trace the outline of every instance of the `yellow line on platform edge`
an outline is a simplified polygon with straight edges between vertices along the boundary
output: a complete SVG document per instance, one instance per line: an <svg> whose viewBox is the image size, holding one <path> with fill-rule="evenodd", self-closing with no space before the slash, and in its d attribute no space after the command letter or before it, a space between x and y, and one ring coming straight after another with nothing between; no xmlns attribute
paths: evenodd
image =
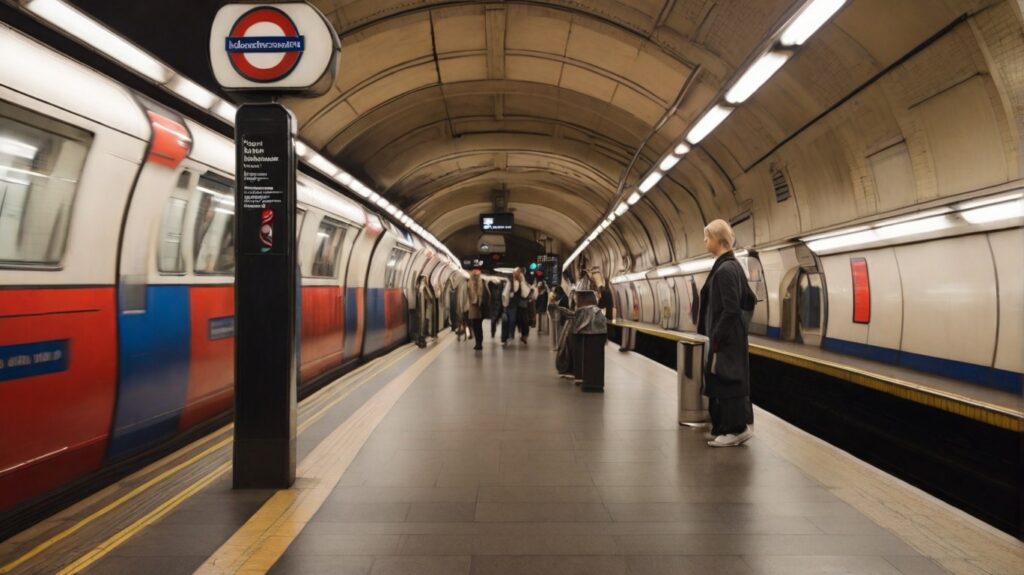
<svg viewBox="0 0 1024 575"><path fill-rule="evenodd" d="M234 438L228 437L186 460L168 469L133 489L124 495L37 546L13 561L0 567L0 574L8 573L103 516L152 488L158 483L231 443ZM147 519L148 515L136 521L66 567L59 572L63 573L73 565L78 565L78 571L101 558L150 523L134 528ZM388 360L380 364L370 362L342 376L339 380L350 379L342 387L349 388L364 371L372 371L363 381L367 381L392 366L416 348L410 343L405 350L394 356L383 356ZM204 476L197 482L165 502L156 509L161 509L169 502L177 501L164 511L164 515L198 491L194 486L202 482L203 488L232 466L229 462L224 470L218 468ZM298 427L299 434L321 418L332 407L349 395L354 388L347 390L315 412ZM203 445L218 434L233 428L233 424L228 424L196 442ZM307 399L315 405L333 385L328 385ZM86 558L92 558L86 564L78 564ZM130 531L125 538L120 535ZM185 497L177 498L186 493Z"/></svg>
<svg viewBox="0 0 1024 575"><path fill-rule="evenodd" d="M197 570L197 574L253 573L267 571L274 565L321 507L370 435L409 387L452 341L449 336L392 381L387 384L336 429L305 458L299 468L295 485L291 489L279 491Z"/></svg>

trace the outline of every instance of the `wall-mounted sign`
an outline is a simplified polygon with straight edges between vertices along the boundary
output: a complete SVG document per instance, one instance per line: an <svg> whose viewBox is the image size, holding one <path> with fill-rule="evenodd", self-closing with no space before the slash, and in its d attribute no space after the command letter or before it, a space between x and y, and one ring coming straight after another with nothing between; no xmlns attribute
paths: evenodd
<svg viewBox="0 0 1024 575"><path fill-rule="evenodd" d="M486 213L480 215L480 221L481 231L487 233L512 233L514 222L514 214L506 212L504 213Z"/></svg>
<svg viewBox="0 0 1024 575"><path fill-rule="evenodd" d="M298 92L314 95L325 93L334 82L340 50L340 44L333 27L316 8L303 2L273 4L227 4L217 12L211 29L210 46L210 61L215 77L220 85L228 90Z"/></svg>

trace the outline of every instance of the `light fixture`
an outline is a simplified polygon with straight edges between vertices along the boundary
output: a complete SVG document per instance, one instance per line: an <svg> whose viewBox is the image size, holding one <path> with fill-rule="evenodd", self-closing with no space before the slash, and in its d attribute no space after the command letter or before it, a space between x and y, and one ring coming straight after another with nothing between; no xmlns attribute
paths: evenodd
<svg viewBox="0 0 1024 575"><path fill-rule="evenodd" d="M979 207L997 203L1001 203L1017 199L1024 198L1024 192L1017 192L1015 193L990 196L978 199L962 202L956 205L956 208L961 211L968 210Z"/></svg>
<svg viewBox="0 0 1024 575"><path fill-rule="evenodd" d="M666 172L670 170L679 162L681 158L675 155L669 155L664 158L660 162L658 167L660 171Z"/></svg>
<svg viewBox="0 0 1024 575"><path fill-rule="evenodd" d="M343 185L351 188L354 180L352 176L343 170L339 170L339 171L334 177L334 179Z"/></svg>
<svg viewBox="0 0 1024 575"><path fill-rule="evenodd" d="M705 257L695 260L693 260L679 264L678 269L679 273L684 274L694 274L708 271L714 266L714 259L712 258Z"/></svg>
<svg viewBox="0 0 1024 575"><path fill-rule="evenodd" d="M175 75L167 85L168 89L203 109L207 109L211 108L216 99L215 95L192 81L180 75Z"/></svg>
<svg viewBox="0 0 1024 575"><path fill-rule="evenodd" d="M629 197L626 202L630 206L634 205L640 200L642 196L639 192L633 192Z"/></svg>
<svg viewBox="0 0 1024 575"><path fill-rule="evenodd" d="M796 46L801 45L845 4L845 0L811 0L793 21L786 26L780 38L780 43L786 46Z"/></svg>
<svg viewBox="0 0 1024 575"><path fill-rule="evenodd" d="M172 72L158 60L97 22L60 0L33 0L26 5L28 10L80 40L86 45L102 52L142 75L162 85L170 79Z"/></svg>
<svg viewBox="0 0 1024 575"><path fill-rule="evenodd" d="M1020 218L1024 217L1024 200L1019 199L1006 202L986 205L961 212L961 216L970 224L981 224Z"/></svg>
<svg viewBox="0 0 1024 575"><path fill-rule="evenodd" d="M379 197L375 200L375 204L379 207L387 209L386 208L391 205L390 204L385 198L378 196Z"/></svg>
<svg viewBox="0 0 1024 575"><path fill-rule="evenodd" d="M730 115L733 109L720 105L716 105L707 111L687 134L685 139L692 144L697 144L705 138L709 134Z"/></svg>
<svg viewBox="0 0 1024 575"><path fill-rule="evenodd" d="M308 158L308 161L310 165L329 176L333 177L338 170L337 166L316 152L312 152Z"/></svg>
<svg viewBox="0 0 1024 575"><path fill-rule="evenodd" d="M616 208L614 212L617 216L621 216L628 211L629 205L622 201Z"/></svg>
<svg viewBox="0 0 1024 575"><path fill-rule="evenodd" d="M682 142L675 147L673 151L674 154L681 157L690 151L690 146L684 142Z"/></svg>
<svg viewBox="0 0 1024 575"><path fill-rule="evenodd" d="M658 183L662 177L662 172L654 171L645 178L638 187L639 191L642 193L646 193Z"/></svg>
<svg viewBox="0 0 1024 575"><path fill-rule="evenodd" d="M785 64L789 57L787 52L768 52L764 54L749 67L726 94L724 99L733 104L738 104L744 102L778 70Z"/></svg>
<svg viewBox="0 0 1024 575"><path fill-rule="evenodd" d="M941 215L908 221L904 221L899 223L884 225L875 228L875 232L880 239L888 240L908 236L929 233L951 227L952 223L949 217L945 215Z"/></svg>
<svg viewBox="0 0 1024 575"><path fill-rule="evenodd" d="M212 107L211 111L216 115L225 121L230 124L234 124L236 119L237 108L232 104L224 100L220 100Z"/></svg>
<svg viewBox="0 0 1024 575"><path fill-rule="evenodd" d="M679 273L679 267L675 265L672 266L660 268L656 270L658 277L665 277Z"/></svg>
<svg viewBox="0 0 1024 575"><path fill-rule="evenodd" d="M874 242L878 240L878 236L875 230L870 230L861 231L847 234L835 235L818 239L810 239L804 240L808 248L813 252L818 253L824 251L845 248Z"/></svg>
<svg viewBox="0 0 1024 575"><path fill-rule="evenodd" d="M295 152L297 156L304 157L309 151L309 147L304 144L301 140L295 139L294 144Z"/></svg>

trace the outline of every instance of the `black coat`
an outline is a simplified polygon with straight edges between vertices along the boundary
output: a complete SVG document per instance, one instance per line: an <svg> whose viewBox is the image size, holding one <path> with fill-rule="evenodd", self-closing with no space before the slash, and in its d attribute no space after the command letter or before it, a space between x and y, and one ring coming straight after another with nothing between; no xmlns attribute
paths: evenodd
<svg viewBox="0 0 1024 575"><path fill-rule="evenodd" d="M700 308L698 322L698 332L708 336L710 348L705 373L705 394L711 397L732 398L750 395L750 377L748 349L748 334L742 320L741 301L744 295L746 278L742 269L732 252L728 252L717 258L706 282L700 293ZM718 375L710 373L713 360ZM709 309L711 318L711 325L707 325Z"/></svg>

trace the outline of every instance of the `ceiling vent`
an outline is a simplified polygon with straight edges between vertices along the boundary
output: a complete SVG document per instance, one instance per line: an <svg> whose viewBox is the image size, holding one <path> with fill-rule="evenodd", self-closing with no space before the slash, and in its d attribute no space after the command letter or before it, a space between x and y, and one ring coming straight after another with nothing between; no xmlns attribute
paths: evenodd
<svg viewBox="0 0 1024 575"><path fill-rule="evenodd" d="M781 202L789 198L791 194L789 182L783 170L777 167L773 166L771 168L771 174L772 184L777 202Z"/></svg>

